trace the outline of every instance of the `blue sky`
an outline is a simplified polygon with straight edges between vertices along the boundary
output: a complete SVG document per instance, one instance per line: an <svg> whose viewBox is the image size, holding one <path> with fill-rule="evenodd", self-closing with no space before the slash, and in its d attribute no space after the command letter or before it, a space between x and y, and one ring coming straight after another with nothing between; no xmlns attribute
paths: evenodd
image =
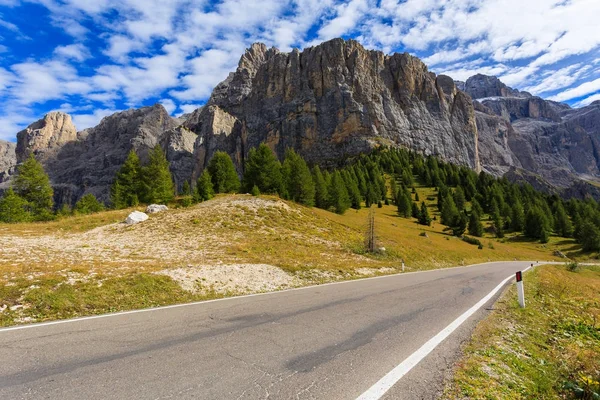
<svg viewBox="0 0 600 400"><path fill-rule="evenodd" d="M304 48L335 37L355 38L368 48L382 50L387 53L407 51L422 58L434 72L447 74L461 81L478 72L497 76L511 86L575 106L585 105L600 99L600 0L302 0L220 0L0 0L0 95L3 101L0 111L0 139L14 140L15 133L54 109L71 113L78 129L94 126L105 116L117 111L161 102L173 116L192 111L207 100L214 86L234 70L243 51L257 40L286 52L295 47Z"/></svg>

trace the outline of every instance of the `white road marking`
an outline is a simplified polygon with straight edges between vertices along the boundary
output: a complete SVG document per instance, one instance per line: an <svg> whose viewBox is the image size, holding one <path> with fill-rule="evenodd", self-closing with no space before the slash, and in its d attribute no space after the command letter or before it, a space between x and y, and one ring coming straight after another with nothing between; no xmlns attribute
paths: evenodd
<svg viewBox="0 0 600 400"><path fill-rule="evenodd" d="M42 327L47 326L91 320L111 317L115 317L132 314L150 312L176 308L200 305L214 302L225 301L231 301L236 299L263 296L271 295L326 286L344 284L355 282L413 274L428 273L443 270L451 270L461 268L467 268L500 263L512 263L515 261L495 261L490 262L466 266L447 268L442 268L423 271L417 271L401 273L365 278L307 286L271 292L251 294L224 298L165 306L127 311L77 318L17 326L5 328L0 328L0 333L4 332ZM519 262L528 262L526 261L516 261Z"/></svg>
<svg viewBox="0 0 600 400"><path fill-rule="evenodd" d="M428 341L423 346L417 350L392 370L365 392L356 399L359 400L378 400L393 386L414 367L430 353L444 340L471 316L490 300L510 279L514 279L514 274L506 278L487 295ZM527 267L523 272L528 270L532 267Z"/></svg>

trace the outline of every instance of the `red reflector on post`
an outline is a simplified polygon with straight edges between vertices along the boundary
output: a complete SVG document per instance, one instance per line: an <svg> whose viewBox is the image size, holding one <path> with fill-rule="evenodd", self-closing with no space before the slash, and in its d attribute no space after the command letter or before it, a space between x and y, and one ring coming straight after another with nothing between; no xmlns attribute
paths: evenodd
<svg viewBox="0 0 600 400"><path fill-rule="evenodd" d="M523 272L520 271L516 272L516 280L517 282L521 282L522 280L522 273Z"/></svg>

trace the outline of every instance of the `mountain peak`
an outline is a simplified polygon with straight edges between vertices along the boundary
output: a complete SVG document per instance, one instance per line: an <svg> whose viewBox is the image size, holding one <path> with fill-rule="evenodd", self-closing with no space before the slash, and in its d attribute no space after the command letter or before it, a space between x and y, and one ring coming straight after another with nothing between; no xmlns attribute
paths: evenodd
<svg viewBox="0 0 600 400"><path fill-rule="evenodd" d="M45 153L49 150L60 147L66 143L77 139L77 130L70 115L59 111L55 111L47 114L41 119L33 123L17 134L17 142L16 153L18 162L22 162L31 153L38 155Z"/></svg>
<svg viewBox="0 0 600 400"><path fill-rule="evenodd" d="M464 85L464 91L474 99L477 99L493 97L513 97L526 98L532 96L527 92L521 92L508 86L495 76L491 76L482 74L477 74L467 79Z"/></svg>

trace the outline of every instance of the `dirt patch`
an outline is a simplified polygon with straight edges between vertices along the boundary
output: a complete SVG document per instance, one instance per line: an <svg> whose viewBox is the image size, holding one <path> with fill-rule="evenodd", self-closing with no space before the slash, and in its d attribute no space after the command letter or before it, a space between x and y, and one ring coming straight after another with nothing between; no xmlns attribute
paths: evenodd
<svg viewBox="0 0 600 400"><path fill-rule="evenodd" d="M299 286L303 283L296 277L276 267L266 264L228 264L223 265L199 266L165 270L157 272L168 276L179 282L183 289L193 292L204 292L213 291L220 294L233 293L240 294L273 291Z"/></svg>
<svg viewBox="0 0 600 400"><path fill-rule="evenodd" d="M394 273L398 271L394 268L389 267L377 268L368 268L364 267L366 268L359 268L354 271L360 275L367 276L384 275Z"/></svg>

